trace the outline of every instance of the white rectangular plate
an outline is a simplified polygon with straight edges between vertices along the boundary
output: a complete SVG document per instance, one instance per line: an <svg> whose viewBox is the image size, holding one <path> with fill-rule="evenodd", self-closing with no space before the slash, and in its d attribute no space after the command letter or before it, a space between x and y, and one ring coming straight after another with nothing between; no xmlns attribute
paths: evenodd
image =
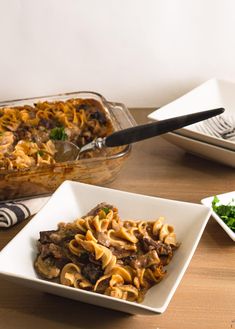
<svg viewBox="0 0 235 329"><path fill-rule="evenodd" d="M212 79L207 81L180 97L148 115L149 118L157 121L173 117L212 109L221 107L225 109L224 116L235 116L235 83L228 81ZM235 142L207 134L202 131L201 126L204 122L199 122L177 130L177 133L187 137L192 138L231 150L235 151Z"/></svg>
<svg viewBox="0 0 235 329"><path fill-rule="evenodd" d="M213 217L220 225L230 237L235 243L235 232L232 231L217 214L212 210L212 215ZM221 204L228 204L233 199L235 199L235 191L231 191L233 192L230 192L218 195L217 196L221 202ZM212 203L214 196L210 196L201 200L201 203L207 206L212 208Z"/></svg>
<svg viewBox="0 0 235 329"><path fill-rule="evenodd" d="M0 275L11 280L51 293L104 307L135 314L161 313L165 311L181 279L187 268L197 246L211 213L211 209L203 205L165 199L130 193L117 190L68 181L65 181L57 190L48 202L40 211L10 242L0 253ZM145 297L144 301L140 304L121 300L107 296L68 287L55 283L44 280L38 277L34 270L33 263L37 253L36 243L39 237L39 231L46 230L56 229L59 221L69 222L85 214L92 208L102 201L115 205L119 210L121 219L150 220L156 219L160 216L165 216L165 222L174 226L177 235L177 239L181 244L167 268L167 274L163 281L150 289Z"/></svg>
<svg viewBox="0 0 235 329"><path fill-rule="evenodd" d="M235 168L235 152L227 149L200 141L196 139L183 136L175 132L171 133L168 133L162 136L165 139L171 143L183 149L189 153L196 155L200 157L214 161L231 167Z"/></svg>

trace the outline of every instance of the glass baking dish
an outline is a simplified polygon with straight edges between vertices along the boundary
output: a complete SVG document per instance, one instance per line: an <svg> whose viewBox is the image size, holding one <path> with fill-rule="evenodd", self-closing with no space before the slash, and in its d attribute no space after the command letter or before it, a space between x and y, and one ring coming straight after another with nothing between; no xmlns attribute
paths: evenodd
<svg viewBox="0 0 235 329"><path fill-rule="evenodd" d="M31 197L52 193L64 180L72 180L97 185L106 185L115 179L128 156L131 150L131 145L114 148L110 148L105 155L97 155L91 158L87 158L44 166L34 167L15 170L0 170L0 201L9 200L13 200L22 198ZM110 120L115 131L131 127L136 125L135 121L128 110L123 104L114 102L107 101L102 95L94 92L83 92L81 91L56 95L23 99L10 101L0 102L0 108L9 107L31 105L38 102L49 101L65 101L71 99L93 99L99 102L102 106L107 116Z"/></svg>

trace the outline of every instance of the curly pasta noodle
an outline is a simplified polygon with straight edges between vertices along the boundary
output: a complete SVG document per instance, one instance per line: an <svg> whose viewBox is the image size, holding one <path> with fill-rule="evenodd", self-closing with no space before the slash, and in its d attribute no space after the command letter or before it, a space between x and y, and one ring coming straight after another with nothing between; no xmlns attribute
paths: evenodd
<svg viewBox="0 0 235 329"><path fill-rule="evenodd" d="M85 216L77 219L70 223L60 223L56 231L41 231L38 248L39 252L34 265L39 275L47 279L56 280L64 285L87 290L126 300L141 302L148 289L162 280L166 273L165 267L171 260L174 252L178 245L173 227L164 223L163 216L153 221L137 221L129 220L121 221L117 209L113 206L102 203Z"/></svg>
<svg viewBox="0 0 235 329"><path fill-rule="evenodd" d="M76 144L81 147L97 137L104 137L111 133L113 129L111 122L107 116L105 110L99 102L93 99L71 99L64 101L47 102L47 101L35 103L34 106L21 106L0 108L0 150L2 151L0 157L0 169L19 169L36 166L55 164L55 155L56 151L53 140L63 138ZM94 154L90 152L83 156L91 157ZM63 136L57 136L59 131Z"/></svg>

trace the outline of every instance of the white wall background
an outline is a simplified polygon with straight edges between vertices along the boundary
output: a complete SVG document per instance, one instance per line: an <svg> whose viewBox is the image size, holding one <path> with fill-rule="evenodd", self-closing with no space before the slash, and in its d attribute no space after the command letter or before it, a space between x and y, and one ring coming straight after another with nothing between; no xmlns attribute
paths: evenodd
<svg viewBox="0 0 235 329"><path fill-rule="evenodd" d="M111 100L124 102L129 106L159 106L167 103L208 79L216 77L235 81L235 0L229 0L39 0L0 0L0 100L15 98L37 96L69 91L86 90L98 91Z"/></svg>

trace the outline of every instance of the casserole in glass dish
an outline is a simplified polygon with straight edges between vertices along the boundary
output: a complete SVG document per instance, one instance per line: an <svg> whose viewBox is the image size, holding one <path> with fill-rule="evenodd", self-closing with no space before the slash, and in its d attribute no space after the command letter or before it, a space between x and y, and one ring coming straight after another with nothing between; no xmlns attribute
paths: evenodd
<svg viewBox="0 0 235 329"><path fill-rule="evenodd" d="M103 137L115 131L127 128L136 125L135 121L127 109L123 104L107 101L102 95L92 92L75 92L57 95L1 102L0 107L0 147L1 151L0 164L0 201L11 200L52 193L64 180L72 180L97 185L105 185L115 179L131 150L131 145L104 149L85 154L83 159L58 163L53 158L53 140L66 138L81 147L96 137Z"/></svg>

